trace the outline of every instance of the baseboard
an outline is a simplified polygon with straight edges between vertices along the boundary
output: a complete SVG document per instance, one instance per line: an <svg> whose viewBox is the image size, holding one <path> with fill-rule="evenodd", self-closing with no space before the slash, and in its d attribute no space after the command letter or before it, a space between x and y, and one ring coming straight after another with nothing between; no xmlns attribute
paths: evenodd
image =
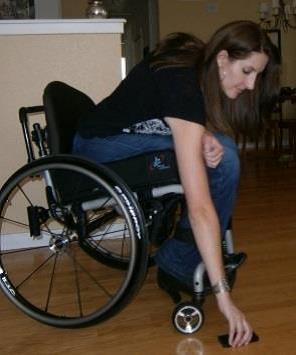
<svg viewBox="0 0 296 355"><path fill-rule="evenodd" d="M47 246L49 242L50 238L50 235L44 235L37 239L33 239L30 235L29 233L17 233L19 234L14 234L2 235L1 238L1 251L13 250L18 249L28 248L32 247L33 248Z"/></svg>
<svg viewBox="0 0 296 355"><path fill-rule="evenodd" d="M51 236L49 233L44 233L38 238L33 239L29 233L17 233L15 234L9 234L1 236L1 251L5 251L12 250L30 248L35 248L48 246ZM122 234L121 230L123 229L123 225L118 223L113 225L112 227L108 228L108 238L109 240L122 238ZM60 230L53 230L51 235L59 235L63 232ZM98 240L101 238L99 237L92 237L93 240Z"/></svg>

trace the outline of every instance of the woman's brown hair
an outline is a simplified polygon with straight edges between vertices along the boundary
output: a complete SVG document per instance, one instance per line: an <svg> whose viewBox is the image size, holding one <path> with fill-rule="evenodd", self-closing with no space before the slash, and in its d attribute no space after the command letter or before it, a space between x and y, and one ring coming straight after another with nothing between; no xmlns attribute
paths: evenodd
<svg viewBox="0 0 296 355"><path fill-rule="evenodd" d="M152 54L150 61L150 66L156 69L173 66L193 66L198 64L199 59L203 52L205 46L204 42L199 39L192 34L179 32L175 32L168 35L162 40L158 44L156 48Z"/></svg>
<svg viewBox="0 0 296 355"><path fill-rule="evenodd" d="M279 54L267 35L258 25L250 21L237 21L225 25L216 31L206 44L191 34L177 32L169 35L159 43L150 60L150 67L157 69L170 66L196 66L198 71L198 80L204 96L208 125L210 129L227 133L240 132L245 133L260 129L264 120L270 113L278 95L280 66ZM227 50L230 60L246 59L253 52L263 52L268 56L269 60L265 69L257 78L254 91L246 90L237 98L233 100L226 97L221 88L216 57L221 50Z"/></svg>

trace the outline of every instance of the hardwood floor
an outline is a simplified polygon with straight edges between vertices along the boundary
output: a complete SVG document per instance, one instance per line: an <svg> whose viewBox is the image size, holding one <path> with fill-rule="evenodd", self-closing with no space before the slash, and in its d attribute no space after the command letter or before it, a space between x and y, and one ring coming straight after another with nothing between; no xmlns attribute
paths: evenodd
<svg viewBox="0 0 296 355"><path fill-rule="evenodd" d="M204 304L205 324L199 332L193 335L185 336L175 331L170 320L174 305L168 296L155 285L155 268L150 269L145 283L137 297L119 314L103 323L88 328L71 330L53 328L37 322L26 316L7 300L1 293L0 298L0 332L1 336L0 347L0 354L71 354L128 355L242 354L263 355L289 355L296 354L296 266L296 167L279 164L274 158L247 159L244 163L238 201L234 216L235 249L245 251L248 255L248 260L239 272L237 282L233 291L233 296L237 303L246 313L261 341L239 349L223 349L217 341L217 336L227 332L227 325L217 308L213 297L209 296Z"/></svg>

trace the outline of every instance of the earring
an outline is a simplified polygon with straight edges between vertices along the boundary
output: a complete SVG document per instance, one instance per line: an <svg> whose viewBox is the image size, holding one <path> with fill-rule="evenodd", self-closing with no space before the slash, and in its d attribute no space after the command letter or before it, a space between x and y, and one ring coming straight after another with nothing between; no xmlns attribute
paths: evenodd
<svg viewBox="0 0 296 355"><path fill-rule="evenodd" d="M221 81L225 79L226 75L226 72L224 71L221 73L220 71L220 79Z"/></svg>

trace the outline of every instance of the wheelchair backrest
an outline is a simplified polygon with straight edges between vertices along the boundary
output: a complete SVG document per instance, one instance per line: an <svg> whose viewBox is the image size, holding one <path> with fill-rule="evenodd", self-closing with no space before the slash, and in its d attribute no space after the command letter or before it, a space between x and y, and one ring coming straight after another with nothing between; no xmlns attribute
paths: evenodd
<svg viewBox="0 0 296 355"><path fill-rule="evenodd" d="M92 109L94 102L84 93L60 81L53 81L48 84L45 89L43 95L43 102L48 133L48 145L51 154L58 154L69 153L71 152L74 135L77 129L77 123L79 118L86 112Z"/></svg>

